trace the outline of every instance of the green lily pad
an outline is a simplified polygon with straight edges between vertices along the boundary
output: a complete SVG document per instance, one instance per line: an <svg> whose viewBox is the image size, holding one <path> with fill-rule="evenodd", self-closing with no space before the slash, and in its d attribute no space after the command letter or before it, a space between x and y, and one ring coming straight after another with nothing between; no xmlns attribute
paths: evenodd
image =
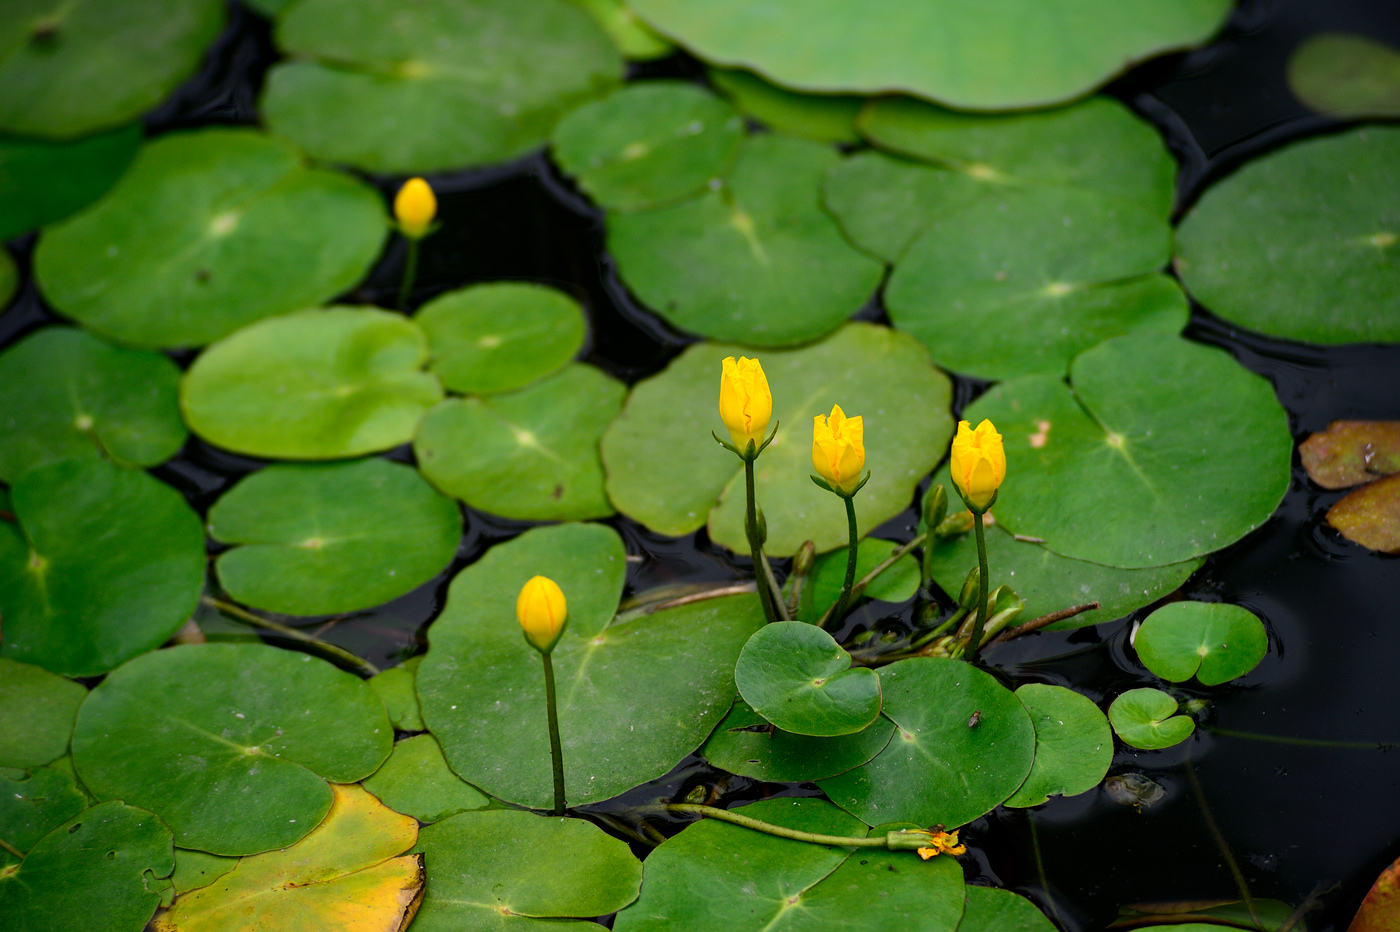
<svg viewBox="0 0 1400 932"><path fill-rule="evenodd" d="M486 398L451 399L436 406L424 418L413 445L422 474L438 488L477 509L515 520L578 520L610 516L614 510L604 490L605 476L597 447L604 432L623 407L626 386L589 365L572 363L565 370L520 392Z"/></svg>
<svg viewBox="0 0 1400 932"><path fill-rule="evenodd" d="M0 130L18 134L54 138L72 138L129 122L159 104L200 65L206 49L224 26L224 5L218 0L126 0L118 7L109 4L55 3L50 0L20 0L7 6L0 25Z"/></svg>
<svg viewBox="0 0 1400 932"><path fill-rule="evenodd" d="M820 556L815 561L810 579L804 587L797 619L815 623L838 598L844 583L849 547L843 547ZM863 593L866 598L892 602L902 602L914 596L921 582L919 565L911 553L901 557L870 584ZM855 582L859 580L888 558L901 545L897 542L874 538L864 538L858 543Z"/></svg>
<svg viewBox="0 0 1400 932"><path fill-rule="evenodd" d="M370 685L384 703L391 722L396 729L404 731L425 731L426 727L422 718L415 687L416 673L422 659L420 655L410 658L399 665L383 671L369 680Z"/></svg>
<svg viewBox="0 0 1400 932"><path fill-rule="evenodd" d="M1286 415L1267 380L1248 371L1221 350L1158 334L1135 334L1111 339L1076 357L1070 372L1073 391L1058 376L1027 376L998 385L967 408L963 417L973 423L990 418L1004 437L1009 471L994 508L996 520L1012 533L1041 540L1047 548L1065 556L1129 569L1182 562L1227 546L1267 521L1289 486L1292 443Z"/></svg>
<svg viewBox="0 0 1400 932"><path fill-rule="evenodd" d="M741 111L779 132L810 138L821 142L856 143L861 140L856 127L856 118L865 100L860 96L800 94L772 84L752 72L712 68L707 72L711 83Z"/></svg>
<svg viewBox="0 0 1400 932"><path fill-rule="evenodd" d="M767 553L777 556L792 555L806 538L814 540L819 552L847 544L849 533L841 501L811 483L810 432L813 418L839 403L848 416L863 416L866 465L873 477L854 499L860 529L869 530L899 513L911 503L916 484L942 456L952 433L950 384L913 338L875 325L855 322L821 343L797 350L764 352L760 357L774 398L774 422L780 424L777 437L756 464L756 494L768 525ZM620 511L659 533L678 537L708 524L711 539L738 552L749 550L743 527L745 495L742 463L715 444L710 431L724 432L716 407L722 358L751 353L743 347L703 343L689 347L660 374L635 386L624 410L603 436L602 455L608 473L607 494Z"/></svg>
<svg viewBox="0 0 1400 932"><path fill-rule="evenodd" d="M1176 236L1176 267L1188 291L1210 310L1229 321L1276 337L1324 344L1400 341L1400 316L1393 312L1400 289L1396 272L1400 257L1400 201L1393 167L1400 156L1400 128L1375 126L1295 143L1249 163L1208 190L1181 223Z"/></svg>
<svg viewBox="0 0 1400 932"><path fill-rule="evenodd" d="M577 104L604 92L620 81L623 61L590 14L565 0L430 0L405 7L390 0L302 0L279 16L276 43L294 59L270 71L260 107L271 130L296 141L313 157L378 172L419 173L507 161L544 144L559 116Z"/></svg>
<svg viewBox="0 0 1400 932"><path fill-rule="evenodd" d="M20 281L20 274L13 258L8 249L0 245L0 311L4 310L9 304L18 289Z"/></svg>
<svg viewBox="0 0 1400 932"><path fill-rule="evenodd" d="M833 149L809 140L766 134L746 139L724 184L698 197L669 207L609 216L607 242L624 282L636 297L676 327L714 339L731 340L753 346L779 346L807 342L831 331L868 301L884 274L880 264L851 247L820 203L822 175L839 157Z"/></svg>
<svg viewBox="0 0 1400 932"><path fill-rule="evenodd" d="M745 138L743 119L728 103L692 83L676 80L640 82L623 87L604 99L584 104L562 119L554 132L552 151L557 162L595 202L611 210L627 211L651 208L703 194L711 183L725 174Z"/></svg>
<svg viewBox="0 0 1400 932"><path fill-rule="evenodd" d="M884 693L884 714L898 726L887 748L868 763L818 784L833 802L870 824L893 820L956 828L984 814L1013 795L1031 772L1036 741L1032 720L1020 701L988 674L960 660L915 658L892 663L879 671Z"/></svg>
<svg viewBox="0 0 1400 932"><path fill-rule="evenodd" d="M436 377L422 371L429 354L426 336L413 322L393 313L371 308L334 307L307 311L254 324L209 348L190 367L181 385L181 407L191 430L218 446L248 455L293 459L338 459L391 448L411 440L424 413L444 396Z"/></svg>
<svg viewBox="0 0 1400 932"><path fill-rule="evenodd" d="M113 185L134 159L144 137L140 123L133 124L69 142L63 142L14 136L0 136L0 240L5 240L65 218L98 199Z"/></svg>
<svg viewBox="0 0 1400 932"><path fill-rule="evenodd" d="M1400 475L1391 475L1354 490L1331 507L1327 514L1327 522L1347 539L1369 549L1389 553L1400 552Z"/></svg>
<svg viewBox="0 0 1400 932"><path fill-rule="evenodd" d="M90 695L79 714L73 741L75 766L84 784L100 798L119 798L147 806L171 826L180 845L222 855L246 855L290 845L315 828L329 810L333 797L326 780L349 784L372 774L392 750L393 733L382 704L365 682L316 658L263 645L208 644L178 647L141 656L113 672Z"/></svg>
<svg viewBox="0 0 1400 932"><path fill-rule="evenodd" d="M1295 49L1289 58L1287 78L1290 89L1296 97L1314 111L1342 119L1371 118L1391 118L1400 116L1400 51L1362 36L1337 33L1319 33L1310 37Z"/></svg>
<svg viewBox="0 0 1400 932"><path fill-rule="evenodd" d="M1298 447L1300 460L1312 481L1326 489L1339 489L1370 482L1378 477L1400 472L1400 421L1332 421L1325 431L1313 433Z"/></svg>
<svg viewBox="0 0 1400 932"><path fill-rule="evenodd" d="M1233 5L1226 0L1175 0L1147 5L1126 5L1108 0L1049 5L1031 0L995 0L975 4L898 0L875 7L848 0L628 0L646 23L708 62L751 69L784 86L806 91L901 92L936 100L963 110L1031 109L1072 100L1105 83L1131 63L1206 41L1222 26Z"/></svg>
<svg viewBox="0 0 1400 932"><path fill-rule="evenodd" d="M563 368L582 348L588 327L582 308L571 297L551 288L523 282L496 282L460 289L438 297L419 310L414 318L427 336L432 355L431 367L448 390L464 394L486 394L516 390Z"/></svg>
<svg viewBox="0 0 1400 932"><path fill-rule="evenodd" d="M1171 682L1185 682L1194 676L1204 685L1217 685L1247 674L1261 662L1268 650L1268 636L1263 624L1250 610L1236 605L1187 601L1169 604L1152 613L1135 633L1133 645L1142 663L1155 674Z"/></svg>
<svg viewBox="0 0 1400 932"><path fill-rule="evenodd" d="M175 848L175 869L171 877L172 888L177 895L208 886L221 877L226 875L238 865L239 859L218 856L195 850Z"/></svg>
<svg viewBox="0 0 1400 932"><path fill-rule="evenodd" d="M732 773L758 780L778 782L810 782L834 776L865 763L885 748L894 730L893 724L882 715L861 732L837 737L810 737L772 729L768 722L740 698L698 752L713 765Z"/></svg>
<svg viewBox="0 0 1400 932"><path fill-rule="evenodd" d="M355 611L376 606L409 592L447 567L455 556L462 532L461 513L453 501L437 494L411 467L376 458L349 463L302 465L273 465L242 480L208 511L209 532L217 541L237 546L219 555L216 566L221 585L236 600L253 607L288 615L320 615Z"/></svg>
<svg viewBox="0 0 1400 932"><path fill-rule="evenodd" d="M168 357L158 353L111 346L75 328L49 327L30 334L0 354L0 421L6 430L0 438L0 479L12 481L29 468L62 459L107 456L121 465L153 466L178 453L187 436L179 414L177 395L180 370Z"/></svg>
<svg viewBox="0 0 1400 932"><path fill-rule="evenodd" d="M751 636L739 656L735 669L736 685L742 697L759 714L779 728L793 734L824 737L847 735L864 730L879 717L881 701L880 678L870 667L851 667L850 655L825 631L809 623L791 621L768 624Z"/></svg>
<svg viewBox="0 0 1400 932"><path fill-rule="evenodd" d="M418 672L418 691L424 717L456 774L491 795L516 804L543 808L552 804L553 790L545 715L543 673L539 656L522 638L514 603L525 580L540 573L558 582L567 600L570 622L554 652L567 801L573 806L606 799L664 774L702 742L729 709L734 695L733 667L745 641L764 621L754 596L737 596L701 601L620 623L612 623L625 578L625 552L616 532L599 525L569 524L537 528L494 548L455 578L444 610L429 631L430 648Z"/></svg>
<svg viewBox="0 0 1400 932"><path fill-rule="evenodd" d="M1108 716L1114 731L1127 745L1144 750L1157 750L1171 747L1189 738L1195 729L1195 721L1187 715L1177 715L1178 702L1164 691L1148 688L1140 688L1127 691L1116 698L1110 706Z"/></svg>
<svg viewBox="0 0 1400 932"><path fill-rule="evenodd" d="M48 833L88 808L88 799L76 786L71 773L48 767L40 767L14 778L0 771L0 841L25 854ZM5 850L0 850L0 868L16 859Z"/></svg>
<svg viewBox="0 0 1400 932"><path fill-rule="evenodd" d="M957 932L1054 932L1058 928L1044 916L1035 905L1025 898L1008 890L970 885L966 887L966 906ZM1190 927L1173 927L1180 929Z"/></svg>
<svg viewBox="0 0 1400 932"><path fill-rule="evenodd" d="M424 824L436 822L460 812L482 809L490 804L490 799L458 777L448 767L439 744L431 735L420 735L398 743L390 756L375 774L364 781L364 788L372 793L391 809L412 816Z"/></svg>
<svg viewBox="0 0 1400 932"><path fill-rule="evenodd" d="M1032 807L1045 802L1051 795L1074 796L1094 788L1103 780L1112 761L1114 746L1109 724L1102 711L1087 697L1064 687L1040 684L1026 684L1017 689L1015 694L1029 713L1036 735L1035 757L1031 771L1022 785L1005 803L1012 807Z"/></svg>
<svg viewBox="0 0 1400 932"><path fill-rule="evenodd" d="M258 320L320 303L357 284L377 257L387 232L383 203L373 187L346 174L310 167L293 145L247 129L213 128L164 136L144 146L132 166L107 196L92 208L47 230L34 255L35 274L46 297L59 312L114 340L138 345L172 347L204 345Z"/></svg>
<svg viewBox="0 0 1400 932"><path fill-rule="evenodd" d="M608 35L620 53L628 60L643 61L656 59L672 54L675 50L675 46L645 26L622 0L571 0L591 15Z"/></svg>
<svg viewBox="0 0 1400 932"><path fill-rule="evenodd" d="M204 534L198 517L175 490L144 473L120 469L101 459L62 460L24 473L12 487L18 526L0 521L0 610L4 619L3 655L70 676L89 676L104 673L135 656L158 647L178 630L195 609L205 578Z"/></svg>
<svg viewBox="0 0 1400 932"><path fill-rule="evenodd" d="M244 0L244 5L249 7L258 13L270 19L275 18L293 2L293 0Z"/></svg>
<svg viewBox="0 0 1400 932"><path fill-rule="evenodd" d="M26 769L50 763L66 754L78 709L88 693L82 685L35 666L0 657L0 767Z"/></svg>

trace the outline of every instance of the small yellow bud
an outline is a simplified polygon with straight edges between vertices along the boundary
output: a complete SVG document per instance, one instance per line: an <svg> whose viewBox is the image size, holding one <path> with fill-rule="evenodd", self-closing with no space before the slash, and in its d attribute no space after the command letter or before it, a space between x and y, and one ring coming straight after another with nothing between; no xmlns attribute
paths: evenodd
<svg viewBox="0 0 1400 932"><path fill-rule="evenodd" d="M406 236L413 239L420 239L427 234L437 211L437 203L433 190L425 180L418 176L405 182L396 195L394 203L394 212L401 232Z"/></svg>
<svg viewBox="0 0 1400 932"><path fill-rule="evenodd" d="M951 476L966 504L973 510L983 511L990 505L1005 477L1006 471L1006 460L1001 436L989 420L983 419L974 432L967 421L960 421L957 433L952 443L950 462Z"/></svg>
<svg viewBox="0 0 1400 932"><path fill-rule="evenodd" d="M832 488L850 496L859 484L865 461L865 453L863 443L863 421L861 416L847 418L839 405L834 405L830 416L818 415L814 417L812 457L815 470Z"/></svg>
<svg viewBox="0 0 1400 932"><path fill-rule="evenodd" d="M719 406L721 418L741 454L745 453L751 440L757 448L763 444L772 412L772 398L764 372L758 359L728 357L723 360Z"/></svg>
<svg viewBox="0 0 1400 932"><path fill-rule="evenodd" d="M528 580L522 588L517 599L516 608L517 616L527 639L535 648L545 653L551 652L567 625L567 606L564 594L558 585L551 579L537 575Z"/></svg>

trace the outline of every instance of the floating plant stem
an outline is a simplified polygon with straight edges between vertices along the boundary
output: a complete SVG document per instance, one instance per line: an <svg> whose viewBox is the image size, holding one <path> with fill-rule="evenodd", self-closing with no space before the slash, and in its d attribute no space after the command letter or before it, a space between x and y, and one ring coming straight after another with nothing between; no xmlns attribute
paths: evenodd
<svg viewBox="0 0 1400 932"><path fill-rule="evenodd" d="M888 850L913 850L930 847L933 837L932 833L920 830L901 830L871 837L858 837L836 836L805 832L758 820L732 811L704 805L687 803L672 803L659 807L670 813L692 814L727 822L778 837L815 844L852 847L884 848Z"/></svg>
<svg viewBox="0 0 1400 932"><path fill-rule="evenodd" d="M289 626L273 621L232 603L206 595L201 598L202 603L228 616L253 626L265 629L308 645L355 668L364 676L373 676L381 672L376 666L344 649Z"/></svg>
<svg viewBox="0 0 1400 932"><path fill-rule="evenodd" d="M1388 751L1400 746L1400 742L1354 742L1267 735L1221 728L1210 725L1200 725L1201 729L1212 734L1239 739L1288 745L1329 748Z"/></svg>

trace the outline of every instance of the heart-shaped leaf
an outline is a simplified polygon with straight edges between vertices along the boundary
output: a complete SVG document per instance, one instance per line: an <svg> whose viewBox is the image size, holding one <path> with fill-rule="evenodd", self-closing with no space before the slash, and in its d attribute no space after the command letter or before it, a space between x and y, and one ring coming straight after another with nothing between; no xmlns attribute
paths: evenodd
<svg viewBox="0 0 1400 932"><path fill-rule="evenodd" d="M391 722L396 729L409 732L426 730L421 714L415 686L417 669L423 659L421 655L408 659L398 666L383 671L369 680L371 686L385 704Z"/></svg>
<svg viewBox="0 0 1400 932"><path fill-rule="evenodd" d="M1183 682L1195 676L1203 685L1217 685L1242 676L1254 669L1265 656L1268 646L1267 632L1258 617L1242 606L1187 601L1171 603L1153 612L1136 632L1133 645L1143 664L1155 674L1171 682Z"/></svg>
<svg viewBox="0 0 1400 932"><path fill-rule="evenodd" d="M1127 745L1144 750L1157 750L1171 747L1187 739L1195 730L1195 721L1187 715L1177 715L1178 702L1164 691L1148 688L1140 688L1127 691L1114 700L1109 709L1108 715L1114 731Z"/></svg>
<svg viewBox="0 0 1400 932"><path fill-rule="evenodd" d="M1103 712L1087 697L1064 687L1042 684L1026 684L1017 689L1015 694L1030 715L1036 734L1035 759L1027 779L1005 805L1015 807L1039 806L1052 795L1074 796L1092 789L1104 778L1112 761L1113 751L1112 732Z"/></svg>
<svg viewBox="0 0 1400 932"><path fill-rule="evenodd" d="M697 753L716 767L757 780L781 782L811 782L837 775L867 762L886 747L894 730L893 723L882 715L861 732L837 737L810 737L776 729L740 698Z"/></svg>
<svg viewBox="0 0 1400 932"><path fill-rule="evenodd" d="M760 715L780 729L800 735L819 736L849 735L866 729L879 715L881 703L880 679L873 669L863 667L851 668L851 657L827 632L809 623L788 621L768 624L749 638L735 666L735 681L742 698Z"/></svg>

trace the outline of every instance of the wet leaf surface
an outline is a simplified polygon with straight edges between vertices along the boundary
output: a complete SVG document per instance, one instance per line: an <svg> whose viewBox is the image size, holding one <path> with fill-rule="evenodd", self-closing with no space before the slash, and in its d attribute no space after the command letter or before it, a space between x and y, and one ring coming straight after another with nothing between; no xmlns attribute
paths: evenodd
<svg viewBox="0 0 1400 932"><path fill-rule="evenodd" d="M1400 552L1400 475L1392 475L1355 490L1331 507L1327 514L1327 522L1349 540L1369 549L1389 553Z"/></svg>
<svg viewBox="0 0 1400 932"><path fill-rule="evenodd" d="M460 812L485 808L491 800L449 770L439 744L431 735L421 735L398 742L390 756L374 775L364 780L364 787L392 810L412 816L422 823L433 823Z"/></svg>
<svg viewBox="0 0 1400 932"><path fill-rule="evenodd" d="M1340 489L1369 482L1379 477L1400 471L1400 421L1333 421L1325 431L1313 433L1298 447L1301 462L1313 482L1326 489Z"/></svg>
<svg viewBox="0 0 1400 932"><path fill-rule="evenodd" d="M1164 691L1148 688L1139 688L1127 691L1116 698L1110 706L1108 715L1114 731L1127 745L1144 750L1158 750L1171 747L1189 738L1195 729L1195 721L1188 716L1177 714L1178 702Z"/></svg>
<svg viewBox="0 0 1400 932"><path fill-rule="evenodd" d="M712 84L746 115L767 125L778 132L833 143L856 143L861 140L856 127L856 118L865 101L863 97L848 95L817 95L797 93L770 83L750 71L710 68L707 73Z"/></svg>
<svg viewBox="0 0 1400 932"><path fill-rule="evenodd" d="M370 685L384 703L394 728L404 731L421 731L426 730L421 714L415 686L417 668L422 663L422 655L408 659L398 666L385 670L369 680Z"/></svg>
<svg viewBox="0 0 1400 932"><path fill-rule="evenodd" d="M735 681L741 697L762 717L784 731L799 735L830 737L853 734L865 730L879 717L881 704L880 678L872 668L851 666L851 657L826 631L806 622L780 621L765 625L747 640L735 666Z"/></svg>
<svg viewBox="0 0 1400 932"><path fill-rule="evenodd" d="M49 767L38 767L29 772L15 771L7 773L0 769L0 840L21 853L27 853L48 833L88 808L88 799L76 786L71 772ZM0 849L0 868L18 861L7 849Z"/></svg>
<svg viewBox="0 0 1400 932"><path fill-rule="evenodd" d="M966 907L957 932L1052 932L1057 928L1029 900L1008 890L970 885L966 889Z"/></svg>
<svg viewBox="0 0 1400 932"><path fill-rule="evenodd" d="M836 737L812 737L771 729L768 722L740 698L697 753L715 765L729 772L759 780L785 782L812 782L837 775L867 762L886 747L894 730L894 724L881 715L868 727L858 733Z"/></svg>
<svg viewBox="0 0 1400 932"><path fill-rule="evenodd" d="M0 767L26 769L50 763L66 754L78 709L88 693L82 685L35 666L0 657Z"/></svg>
<svg viewBox="0 0 1400 932"><path fill-rule="evenodd" d="M142 126L134 123L120 128L67 142L0 135L0 240L5 240L65 218L95 201L111 187L130 164L142 142Z"/></svg>
<svg viewBox="0 0 1400 932"><path fill-rule="evenodd" d="M1024 783L1005 803L1012 807L1028 807L1040 805L1052 795L1074 796L1092 789L1102 781L1112 761L1114 747L1111 729L1103 712L1087 697L1064 687L1033 683L1021 686L1014 692L1030 716L1035 732L1035 755L1031 770Z"/></svg>
<svg viewBox="0 0 1400 932"><path fill-rule="evenodd" d="M1360 36L1341 33L1319 33L1310 37L1296 48L1288 62L1288 85L1294 95L1315 112L1343 119L1400 117L1400 52L1389 46Z"/></svg>
<svg viewBox="0 0 1400 932"><path fill-rule="evenodd" d="M1246 675L1262 661L1268 649L1268 636L1263 624L1254 613L1236 604L1189 602L1170 603L1153 612L1135 633L1133 644L1140 660L1153 673L1171 682L1185 682L1194 676L1204 685L1213 686Z"/></svg>

